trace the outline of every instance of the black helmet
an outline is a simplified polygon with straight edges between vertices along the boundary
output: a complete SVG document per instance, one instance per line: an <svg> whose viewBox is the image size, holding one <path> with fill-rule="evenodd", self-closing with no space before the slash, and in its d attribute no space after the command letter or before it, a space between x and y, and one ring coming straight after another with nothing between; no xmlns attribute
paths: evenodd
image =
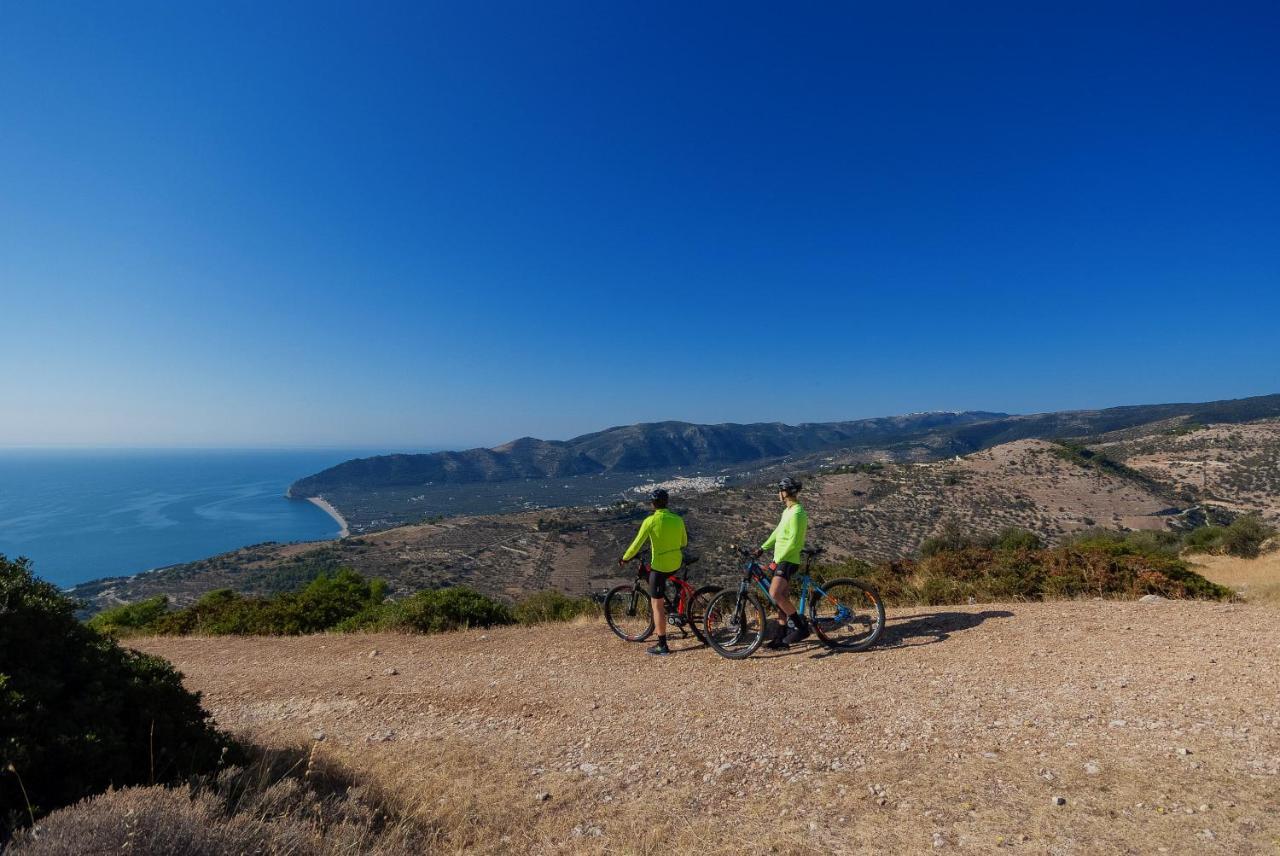
<svg viewBox="0 0 1280 856"><path fill-rule="evenodd" d="M801 490L802 485L799 481L795 480L790 477L787 477L778 483L777 488L780 491L792 495L797 493Z"/></svg>
<svg viewBox="0 0 1280 856"><path fill-rule="evenodd" d="M669 497L668 491L661 488L656 488L650 492L649 497L650 501L667 501Z"/></svg>

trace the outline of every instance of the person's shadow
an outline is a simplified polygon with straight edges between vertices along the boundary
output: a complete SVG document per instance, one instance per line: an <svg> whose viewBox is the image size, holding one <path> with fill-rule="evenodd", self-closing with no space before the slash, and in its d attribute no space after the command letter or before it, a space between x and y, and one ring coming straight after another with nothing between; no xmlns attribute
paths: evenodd
<svg viewBox="0 0 1280 856"><path fill-rule="evenodd" d="M974 628L989 619L1014 617L1014 613L1007 610L987 610L975 613L947 611L898 616L888 619L883 634L875 647L910 647L944 642L954 633Z"/></svg>

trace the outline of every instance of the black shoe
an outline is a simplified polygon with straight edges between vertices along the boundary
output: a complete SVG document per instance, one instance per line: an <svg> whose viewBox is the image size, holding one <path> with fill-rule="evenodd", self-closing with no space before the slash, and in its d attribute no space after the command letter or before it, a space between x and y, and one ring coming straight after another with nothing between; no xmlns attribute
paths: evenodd
<svg viewBox="0 0 1280 856"><path fill-rule="evenodd" d="M786 634L782 641L787 645L794 644L807 638L811 635L811 629L808 622L803 616L796 614L793 620L795 626Z"/></svg>
<svg viewBox="0 0 1280 856"><path fill-rule="evenodd" d="M787 628L785 624L775 623L769 639L765 644L766 648L774 650L783 650L788 647L784 639L787 632Z"/></svg>
<svg viewBox="0 0 1280 856"><path fill-rule="evenodd" d="M669 655L671 652L667 644L663 643L659 643L647 649L647 654L657 656Z"/></svg>

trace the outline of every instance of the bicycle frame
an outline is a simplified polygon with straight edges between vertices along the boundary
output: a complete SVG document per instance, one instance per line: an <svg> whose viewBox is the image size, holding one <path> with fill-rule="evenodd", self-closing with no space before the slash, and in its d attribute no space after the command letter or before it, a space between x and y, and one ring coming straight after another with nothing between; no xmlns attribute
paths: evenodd
<svg viewBox="0 0 1280 856"><path fill-rule="evenodd" d="M796 604L796 609L801 615L805 615L811 597L823 598L827 593L806 573L802 573L796 581L800 584L800 594ZM770 605L778 609L778 605L771 595L767 581L769 579L760 563L754 559L749 561L745 568L744 583L748 581L754 582ZM809 567L806 561L805 570Z"/></svg>
<svg viewBox="0 0 1280 856"><path fill-rule="evenodd" d="M668 579L668 583L674 583L678 593L673 602L669 593L664 599L667 605L668 616L674 615L683 621L687 618L688 607L692 600L695 593L694 587L686 580L680 577L677 572ZM647 580L652 567L647 562L641 562L637 571L637 578L634 584L634 593L642 596L647 605L651 601L647 589Z"/></svg>

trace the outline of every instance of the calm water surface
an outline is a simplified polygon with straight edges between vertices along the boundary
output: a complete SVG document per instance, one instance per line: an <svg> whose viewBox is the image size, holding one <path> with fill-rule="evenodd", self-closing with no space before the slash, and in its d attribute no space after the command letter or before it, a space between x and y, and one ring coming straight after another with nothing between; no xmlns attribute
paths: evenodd
<svg viewBox="0 0 1280 856"><path fill-rule="evenodd" d="M340 528L332 518L308 502L286 499L283 494L292 481L348 459L377 453L367 450L161 450L17 450L0 450L0 554L32 558L36 574L63 587L103 576L121 575L200 558L262 541L314 540L335 537Z"/></svg>

